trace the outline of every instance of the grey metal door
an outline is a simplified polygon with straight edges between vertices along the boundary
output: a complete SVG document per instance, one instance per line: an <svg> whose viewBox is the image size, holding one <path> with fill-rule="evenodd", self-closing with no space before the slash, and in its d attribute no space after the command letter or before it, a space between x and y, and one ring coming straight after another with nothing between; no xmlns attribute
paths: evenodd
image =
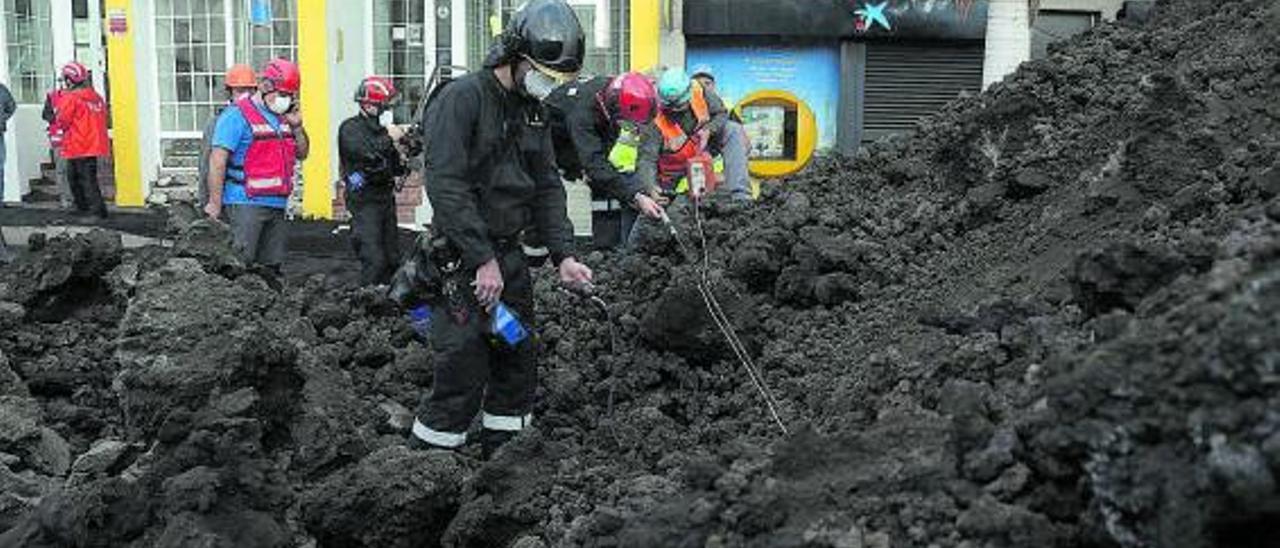
<svg viewBox="0 0 1280 548"><path fill-rule="evenodd" d="M889 134L913 129L920 119L936 112L963 91L975 93L981 91L984 54L983 43L949 42L945 43L870 43L866 45L862 116L861 141L871 141Z"/></svg>

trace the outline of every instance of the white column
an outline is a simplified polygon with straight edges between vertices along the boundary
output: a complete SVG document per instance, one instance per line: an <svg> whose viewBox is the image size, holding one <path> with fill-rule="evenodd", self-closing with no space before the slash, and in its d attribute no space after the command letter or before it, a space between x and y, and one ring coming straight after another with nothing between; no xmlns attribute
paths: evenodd
<svg viewBox="0 0 1280 548"><path fill-rule="evenodd" d="M609 48L611 40L611 23L612 15L610 7L611 0L594 0L594 42L598 48Z"/></svg>
<svg viewBox="0 0 1280 548"><path fill-rule="evenodd" d="M91 50L93 57L88 64L93 72L94 87L101 95L106 96L104 73L106 69L106 52L102 34L103 30L101 7L101 3L92 1L87 3Z"/></svg>
<svg viewBox="0 0 1280 548"><path fill-rule="evenodd" d="M62 65L75 59L75 53L74 30L72 0L50 0L50 13L52 36L53 68L55 73Z"/></svg>
<svg viewBox="0 0 1280 548"><path fill-rule="evenodd" d="M660 41L659 64L670 67L683 68L686 60L686 42L683 27L683 0L670 0L663 3L663 11L660 22Z"/></svg>
<svg viewBox="0 0 1280 548"><path fill-rule="evenodd" d="M143 178L143 196L149 196L154 183L159 177L161 162L161 145L160 134L161 130L159 102L159 79L154 18L156 0L133 0L133 18L129 23L133 25L135 62L138 81L139 129L140 172ZM232 32L228 26L228 33Z"/></svg>
<svg viewBox="0 0 1280 548"><path fill-rule="evenodd" d="M468 57L467 42L467 0L451 0L451 44L453 65L466 66ZM484 28L488 29L487 21ZM479 67L468 67L474 69Z"/></svg>
<svg viewBox="0 0 1280 548"><path fill-rule="evenodd" d="M424 57L425 61L424 70L424 77L429 78L436 67L437 61L436 56L437 29L436 4L436 0L424 0L424 18L423 39Z"/></svg>
<svg viewBox="0 0 1280 548"><path fill-rule="evenodd" d="M1030 10L1028 0L989 0L988 25L986 36L983 82L985 87L1000 81L1007 75L1015 71L1021 63L1031 59L1031 45Z"/></svg>
<svg viewBox="0 0 1280 548"><path fill-rule="evenodd" d="M15 127L17 121L11 118L5 134L5 145L6 158L4 164L4 191L0 198L0 202L17 202L21 200L22 190L20 180ZM9 60L7 52L7 25L0 24L0 82L11 88Z"/></svg>

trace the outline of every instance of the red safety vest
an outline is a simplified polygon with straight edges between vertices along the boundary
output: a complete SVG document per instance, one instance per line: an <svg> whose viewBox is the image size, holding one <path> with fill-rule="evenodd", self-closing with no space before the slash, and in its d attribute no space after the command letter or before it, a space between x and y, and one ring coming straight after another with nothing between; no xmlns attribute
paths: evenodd
<svg viewBox="0 0 1280 548"><path fill-rule="evenodd" d="M658 160L659 174L662 184L669 185L686 174L691 161L704 150L707 144L689 136L678 123L670 118L662 111L655 118L655 123L662 134L663 146ZM692 85L692 96L690 100L690 107L696 119L695 133L710 121L709 110L703 88L695 81Z"/></svg>
<svg viewBox="0 0 1280 548"><path fill-rule="evenodd" d="M47 131L51 147L58 150L61 146L65 136L65 128L58 124L56 120L56 111L63 93L62 89L55 89L48 92L46 98L46 102L54 111L55 120L48 122Z"/></svg>
<svg viewBox="0 0 1280 548"><path fill-rule="evenodd" d="M258 109L250 96L237 100L236 105L249 124L252 131L252 141L246 153L244 164L244 182L246 193L249 197L278 196L289 196L292 191L297 149L295 138L290 124L281 122L278 129L270 124Z"/></svg>

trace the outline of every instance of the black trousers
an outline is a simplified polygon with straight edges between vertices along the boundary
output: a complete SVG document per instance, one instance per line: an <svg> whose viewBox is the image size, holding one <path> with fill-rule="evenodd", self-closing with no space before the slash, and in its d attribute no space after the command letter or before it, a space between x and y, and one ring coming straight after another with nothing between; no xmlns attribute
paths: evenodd
<svg viewBox="0 0 1280 548"><path fill-rule="evenodd" d="M74 158L66 160L66 175L77 211L84 213L91 212L104 219L107 215L107 209L97 179L97 157L85 157L83 158Z"/></svg>
<svg viewBox="0 0 1280 548"><path fill-rule="evenodd" d="M349 195L348 208L352 215L352 243L355 253L361 264L361 282L366 285L387 284L398 267L400 258L395 197L391 189L366 189Z"/></svg>
<svg viewBox="0 0 1280 548"><path fill-rule="evenodd" d="M226 209L232 232L234 249L239 253L247 265L263 265L279 274L287 254L288 223L284 209L261 206L245 205L227 205Z"/></svg>
<svg viewBox="0 0 1280 548"><path fill-rule="evenodd" d="M516 313L530 335L514 349L491 339L489 333L491 320L488 314L478 309L470 282L474 280L474 272L461 273L458 283L459 290L467 294L466 316L458 319L443 303L436 306L430 337L433 353L434 381L431 391L423 397L418 409L414 434L428 443L447 447L461 445L465 440L465 434L477 412L483 412L482 423L487 430L516 433L529 425L536 386L536 344L531 324L533 317L532 278L522 250L517 248L502 252L499 261L505 283L501 301Z"/></svg>

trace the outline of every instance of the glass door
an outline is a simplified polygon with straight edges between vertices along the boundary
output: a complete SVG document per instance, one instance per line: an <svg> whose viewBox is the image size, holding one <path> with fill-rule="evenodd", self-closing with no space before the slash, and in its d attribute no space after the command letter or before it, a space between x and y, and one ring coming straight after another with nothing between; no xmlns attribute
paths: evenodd
<svg viewBox="0 0 1280 548"><path fill-rule="evenodd" d="M272 59L282 58L297 62L297 15L296 0L234 0L234 11L237 51L236 59L251 64L256 70Z"/></svg>
<svg viewBox="0 0 1280 548"><path fill-rule="evenodd" d="M223 81L226 69L236 62L249 63L256 70L272 58L296 59L296 2L292 0L155 0L155 49L163 168L167 170L193 170L198 163L199 141L205 126L221 109L227 101Z"/></svg>
<svg viewBox="0 0 1280 548"><path fill-rule="evenodd" d="M156 49L160 104L160 126L164 137L200 137L205 121L225 102L222 79L231 58L232 51L227 30L227 14L224 0L191 1L187 0L157 0L155 19Z"/></svg>
<svg viewBox="0 0 1280 548"><path fill-rule="evenodd" d="M425 0L371 0L373 11L373 32L372 37L373 73L391 78L400 93L400 101L392 111L393 122L397 124L411 123L413 111L424 96L427 77L427 69L425 35Z"/></svg>

